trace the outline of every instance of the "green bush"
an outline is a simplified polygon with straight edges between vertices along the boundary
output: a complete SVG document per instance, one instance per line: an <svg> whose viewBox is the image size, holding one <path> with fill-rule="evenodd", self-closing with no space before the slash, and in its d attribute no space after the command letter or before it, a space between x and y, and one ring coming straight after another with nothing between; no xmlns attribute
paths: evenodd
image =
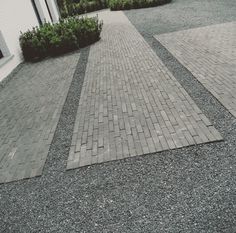
<svg viewBox="0 0 236 233"><path fill-rule="evenodd" d="M136 9L141 8L152 7L165 4L171 2L171 0L64 0L65 4L60 6L61 17L64 18L70 16L78 15L95 11L107 8L109 8L112 10L123 10Z"/></svg>
<svg viewBox="0 0 236 233"><path fill-rule="evenodd" d="M170 1L172 0L109 0L109 4L108 4L110 9L113 10L126 10L133 9L144 8L157 6L172 2Z"/></svg>
<svg viewBox="0 0 236 233"><path fill-rule="evenodd" d="M103 22L99 21L97 17L93 18L81 17L82 18L71 17L66 19L62 20L58 23L54 24L47 23L39 27L36 27L20 35L20 43L23 53L23 55L26 61L32 61L41 59L48 56L55 56L78 49L80 47L84 47L93 43L100 39L100 35L102 28Z"/></svg>
<svg viewBox="0 0 236 233"><path fill-rule="evenodd" d="M61 8L61 17L64 18L69 16L73 16L78 15L95 11L107 8L108 7L107 0L80 0L78 4L77 1L74 1L74 3L67 4L66 9Z"/></svg>
<svg viewBox="0 0 236 233"><path fill-rule="evenodd" d="M80 3L76 4L75 5L75 14L80 14L87 13L99 10L106 8L107 8L107 4L106 0L81 0Z"/></svg>

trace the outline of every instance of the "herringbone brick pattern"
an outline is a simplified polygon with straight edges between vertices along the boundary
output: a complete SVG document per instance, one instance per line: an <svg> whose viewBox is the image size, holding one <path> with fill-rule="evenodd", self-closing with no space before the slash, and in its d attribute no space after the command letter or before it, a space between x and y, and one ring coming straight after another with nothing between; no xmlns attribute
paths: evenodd
<svg viewBox="0 0 236 233"><path fill-rule="evenodd" d="M160 41L194 76L232 113L236 118L236 42L236 22L215 25L165 34L156 36L156 39Z"/></svg>
<svg viewBox="0 0 236 233"><path fill-rule="evenodd" d="M50 145L58 122L62 107L66 97L70 83L72 79L78 59L78 54L74 54L67 56L53 59L49 59L35 64L24 64L21 69L0 93L0 183L13 181L36 176L41 175L43 167L45 163Z"/></svg>
<svg viewBox="0 0 236 233"><path fill-rule="evenodd" d="M82 90L67 168L70 169L82 166L114 160L171 149L223 139L182 87L164 65L122 12L112 12L106 11L98 14L104 21L104 27L102 35L102 40L91 47L83 86Z"/></svg>

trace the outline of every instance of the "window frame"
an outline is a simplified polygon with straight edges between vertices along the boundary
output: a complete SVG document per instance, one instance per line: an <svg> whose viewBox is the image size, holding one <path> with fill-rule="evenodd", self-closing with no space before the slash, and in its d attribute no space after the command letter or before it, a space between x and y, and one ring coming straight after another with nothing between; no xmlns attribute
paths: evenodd
<svg viewBox="0 0 236 233"><path fill-rule="evenodd" d="M5 40L3 35L0 29L0 49L3 56L2 58L7 57L9 57L11 55L8 47Z"/></svg>
<svg viewBox="0 0 236 233"><path fill-rule="evenodd" d="M0 32L0 48L2 56L0 59L0 69L3 66L15 56L11 54L9 49L7 45L3 35L1 31Z"/></svg>
<svg viewBox="0 0 236 233"><path fill-rule="evenodd" d="M53 18L51 13L50 8L48 4L47 0L44 0L49 14L52 24L53 22Z"/></svg>
<svg viewBox="0 0 236 233"><path fill-rule="evenodd" d="M38 9L36 5L35 0L31 0L32 5L37 18L39 25L43 25L43 23L40 17L40 15Z"/></svg>
<svg viewBox="0 0 236 233"><path fill-rule="evenodd" d="M1 50L1 47L0 49L0 59L4 58L4 56Z"/></svg>

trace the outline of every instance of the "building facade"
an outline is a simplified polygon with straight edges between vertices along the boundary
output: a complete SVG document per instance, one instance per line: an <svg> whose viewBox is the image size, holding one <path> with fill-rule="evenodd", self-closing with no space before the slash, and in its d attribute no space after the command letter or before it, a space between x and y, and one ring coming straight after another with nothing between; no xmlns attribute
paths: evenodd
<svg viewBox="0 0 236 233"><path fill-rule="evenodd" d="M56 0L1 0L0 3L0 81L2 81L17 65L23 61L22 52L20 47L19 40L20 32L24 32L30 29L35 26L39 26L45 22L50 22L54 23L59 21L59 12Z"/></svg>

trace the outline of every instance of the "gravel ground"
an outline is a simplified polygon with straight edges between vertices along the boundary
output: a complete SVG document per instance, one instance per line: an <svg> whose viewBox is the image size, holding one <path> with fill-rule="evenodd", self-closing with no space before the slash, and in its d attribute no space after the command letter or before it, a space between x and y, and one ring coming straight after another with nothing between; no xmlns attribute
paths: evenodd
<svg viewBox="0 0 236 233"><path fill-rule="evenodd" d="M236 5L236 1L232 0L172 0L172 3L165 5L153 8L149 8L136 10L125 11L126 15L144 37L151 37L156 34L168 33L170 32L192 28L198 27L227 22L236 21L236 15L235 11Z"/></svg>
<svg viewBox="0 0 236 233"><path fill-rule="evenodd" d="M150 35L187 28L235 20L236 1L178 0L168 5L157 8L127 11L126 14L183 86L202 110L211 120L224 137L226 141L158 153L156 154L102 164L70 171L64 172L76 109L79 99L74 93L80 90L85 71L88 54L88 50L83 50L78 65L66 102L71 107L64 107L42 177L3 185L0 186L0 232L123 232L236 232L236 173L236 147L236 121L216 99L183 67L157 42Z"/></svg>

